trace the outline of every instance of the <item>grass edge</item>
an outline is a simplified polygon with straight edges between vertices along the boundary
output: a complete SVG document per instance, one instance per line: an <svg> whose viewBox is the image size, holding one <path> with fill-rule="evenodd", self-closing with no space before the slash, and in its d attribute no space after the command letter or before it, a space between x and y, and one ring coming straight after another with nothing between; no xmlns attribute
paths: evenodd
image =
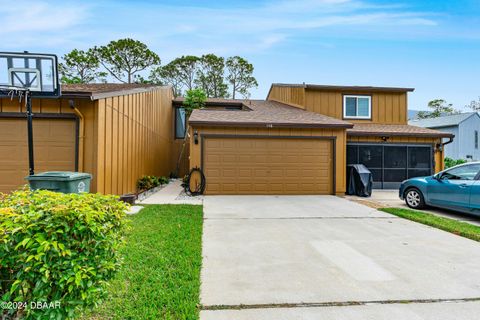
<svg viewBox="0 0 480 320"><path fill-rule="evenodd" d="M435 215L427 212L405 208L385 207L377 210L384 212L412 221L432 227L475 241L480 242L480 227L469 223Z"/></svg>

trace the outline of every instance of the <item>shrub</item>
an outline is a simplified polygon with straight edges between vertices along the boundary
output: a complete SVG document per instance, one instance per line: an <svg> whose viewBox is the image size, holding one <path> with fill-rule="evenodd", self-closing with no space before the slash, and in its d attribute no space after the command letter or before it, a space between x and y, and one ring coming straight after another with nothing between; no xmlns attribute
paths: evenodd
<svg viewBox="0 0 480 320"><path fill-rule="evenodd" d="M444 161L445 165L445 169L458 165L465 163L466 163L466 160L460 159L455 160L448 157L445 157Z"/></svg>
<svg viewBox="0 0 480 320"><path fill-rule="evenodd" d="M156 187L160 185L160 181L158 177L154 176L149 176L145 175L137 181L137 188L139 191L148 190L152 188Z"/></svg>
<svg viewBox="0 0 480 320"><path fill-rule="evenodd" d="M169 182L169 178L168 178L164 176L160 177L152 176L145 175L137 181L137 189L140 191L148 190L152 188L156 187L160 185L166 184Z"/></svg>
<svg viewBox="0 0 480 320"><path fill-rule="evenodd" d="M125 229L125 212L128 207L115 196L105 196L97 194L65 194L48 191L40 191L20 190L7 195L0 195L0 277L2 281L1 292L1 301L27 302L25 308L14 310L2 310L5 318L14 317L30 319L60 319L71 318L85 308L97 305L106 292L106 282L113 277L121 262L118 250L123 241L123 236ZM56 303L54 308L33 309L31 303Z"/></svg>
<svg viewBox="0 0 480 320"><path fill-rule="evenodd" d="M159 180L160 184L168 184L169 182L169 178L168 178L164 176L160 177Z"/></svg>
<svg viewBox="0 0 480 320"><path fill-rule="evenodd" d="M161 183L158 177L154 176L150 176L149 179L150 177L150 183L152 188L155 187L159 186Z"/></svg>

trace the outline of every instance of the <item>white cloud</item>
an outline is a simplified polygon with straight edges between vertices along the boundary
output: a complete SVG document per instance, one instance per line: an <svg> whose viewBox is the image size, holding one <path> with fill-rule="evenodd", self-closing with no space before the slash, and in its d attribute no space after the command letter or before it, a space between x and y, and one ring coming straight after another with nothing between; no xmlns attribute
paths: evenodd
<svg viewBox="0 0 480 320"><path fill-rule="evenodd" d="M227 54L245 54L267 50L297 37L312 35L318 37L325 28L329 28L329 35L333 35L336 28L350 27L352 36L364 27L377 26L385 32L398 26L417 28L427 28L437 25L431 14L407 11L401 4L379 5L367 0L268 0L262 3L253 3L251 7L227 8L202 7L198 6L163 5L156 2L134 2L106 0L98 2L75 2L48 0L29 1L22 0L14 6L5 4L0 6L0 34L6 47L22 50L26 48L50 48L60 54L75 47L86 48L122 37L133 37L145 42L164 56L171 57L181 54L196 54L208 52Z"/></svg>
<svg viewBox="0 0 480 320"><path fill-rule="evenodd" d="M205 52L223 52L239 54L247 54L267 50L291 39L304 36L313 36L321 39L322 32L328 28L328 36L334 36L336 28L349 27L352 37L362 31L362 27L378 27L379 32L386 32L393 31L394 35L402 31L397 27L430 28L437 24L430 14L419 12L409 11L401 4L378 5L372 2L366 2L358 0L299 0L295 1L283 0L281 1L269 1L262 4L255 4L248 8L217 8L195 7L153 7L148 10L162 26L146 32L159 39L171 41L168 50L176 55L189 52L191 50ZM146 9L140 7L137 12L132 12L132 16ZM143 15L143 21L149 21L149 16ZM366 32L371 33L370 28Z"/></svg>
<svg viewBox="0 0 480 320"><path fill-rule="evenodd" d="M1 20L0 35L5 35L15 33L26 33L35 34L43 32L49 32L57 30L64 30L76 25L86 17L86 7L81 5L61 4L55 4L51 2L38 1L34 2L22 1L15 1L15 4L10 2L9 5L0 6L0 14Z"/></svg>

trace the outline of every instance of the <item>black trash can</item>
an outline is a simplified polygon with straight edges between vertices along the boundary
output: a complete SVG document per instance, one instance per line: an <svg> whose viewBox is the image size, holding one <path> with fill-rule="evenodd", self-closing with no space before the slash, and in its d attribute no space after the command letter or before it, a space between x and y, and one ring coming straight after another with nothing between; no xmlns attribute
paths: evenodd
<svg viewBox="0 0 480 320"><path fill-rule="evenodd" d="M364 165L360 164L347 165L347 188L346 195L356 195L362 197L370 197L372 193L373 180L373 176L371 172Z"/></svg>
<svg viewBox="0 0 480 320"><path fill-rule="evenodd" d="M32 190L36 190L40 189L66 193L88 193L90 190L91 174L78 172L54 171L49 172L44 172L26 177Z"/></svg>

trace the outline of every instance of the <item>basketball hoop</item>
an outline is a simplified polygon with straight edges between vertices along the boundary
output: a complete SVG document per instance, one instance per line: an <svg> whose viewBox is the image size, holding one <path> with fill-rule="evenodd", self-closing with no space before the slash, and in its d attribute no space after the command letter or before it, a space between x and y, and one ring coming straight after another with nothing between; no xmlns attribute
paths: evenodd
<svg viewBox="0 0 480 320"><path fill-rule="evenodd" d="M58 73L58 60L56 55L30 53L26 52L20 53L16 53L0 52L0 86L4 92L4 88L15 90L28 89L31 93L32 97L59 97L61 94Z"/></svg>
<svg viewBox="0 0 480 320"><path fill-rule="evenodd" d="M58 75L58 63L56 55L46 54L37 54L25 52L21 53L16 53L0 52L0 97L4 96L8 97L12 100L17 95L20 103L24 97L27 120L27 129L29 164L29 174L34 176L34 158L33 135L33 118L31 98L34 97L51 97L49 98L59 97L61 93Z"/></svg>

